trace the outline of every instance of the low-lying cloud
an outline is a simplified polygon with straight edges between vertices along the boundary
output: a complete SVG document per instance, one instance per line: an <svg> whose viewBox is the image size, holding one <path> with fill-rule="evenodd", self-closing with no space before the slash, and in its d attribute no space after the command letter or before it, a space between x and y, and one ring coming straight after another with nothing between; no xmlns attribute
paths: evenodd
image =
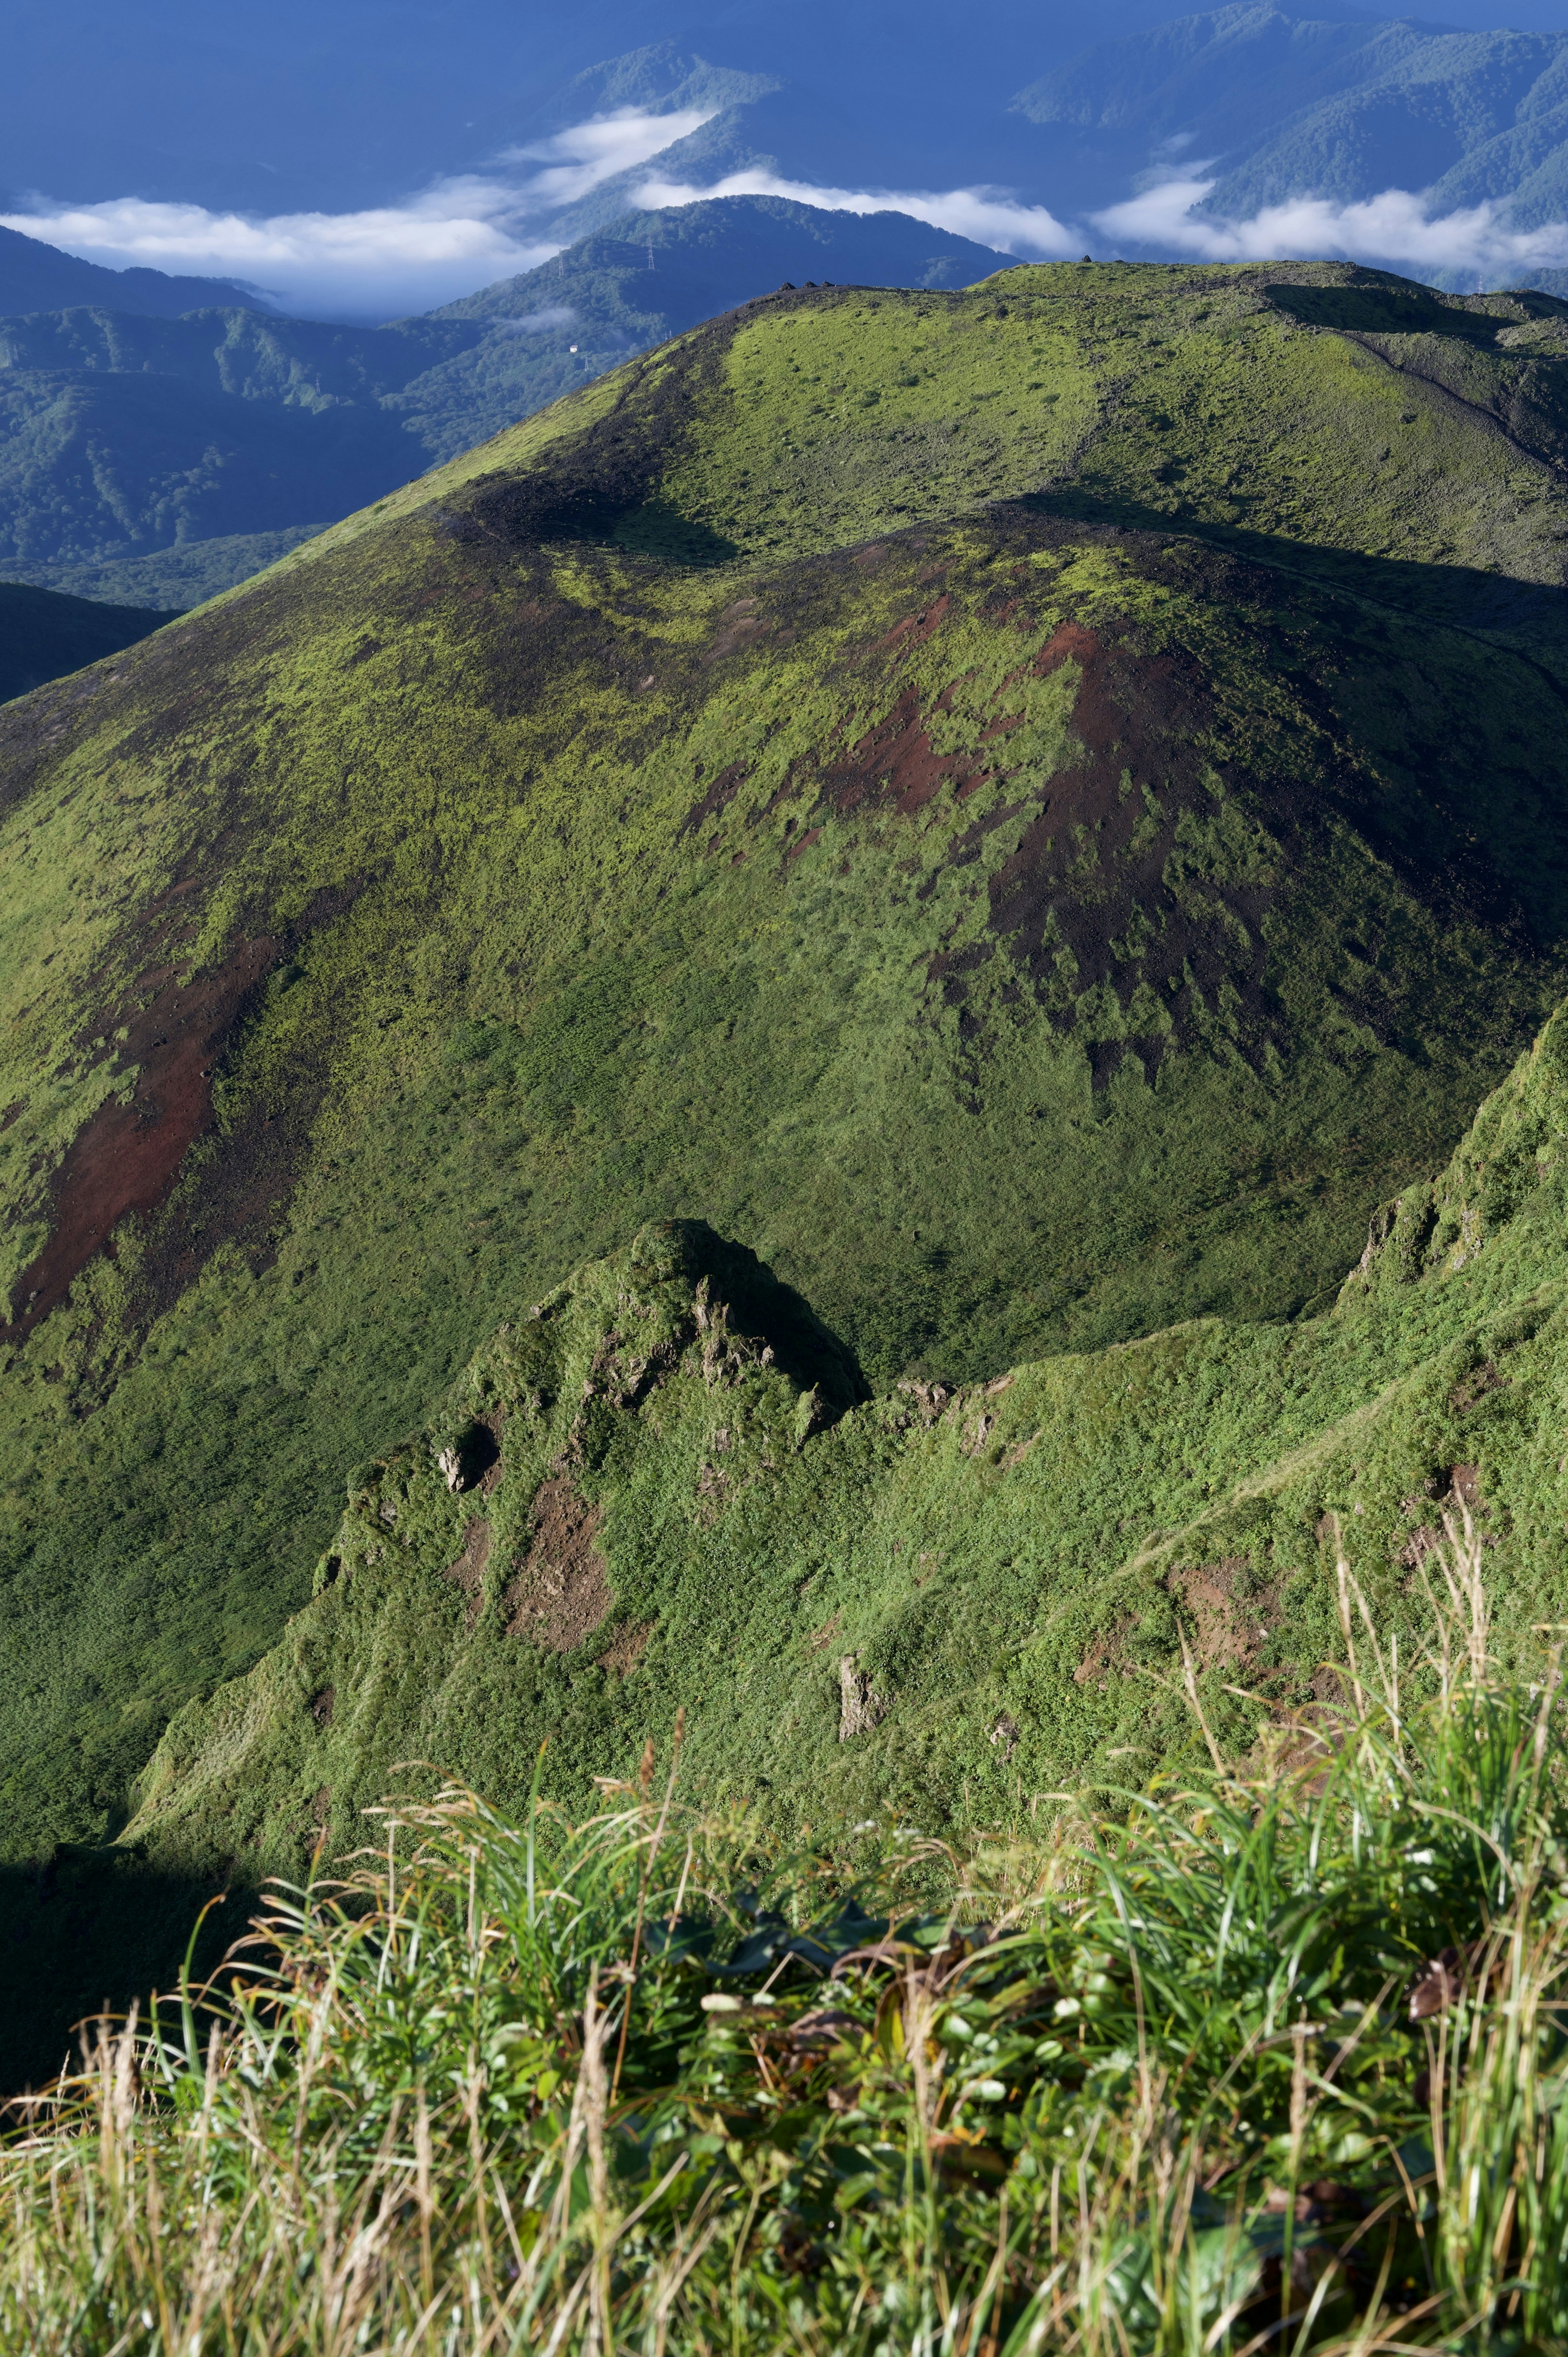
<svg viewBox="0 0 1568 2357"><path fill-rule="evenodd" d="M704 199L746 195L777 197L817 208L863 214L894 210L1020 258L1061 258L1081 246L1081 236L1043 207L1022 204L995 190L983 188L921 192L840 188L789 180L766 170L740 169L715 184L703 187L652 177L634 191L634 203L646 210L663 210Z"/></svg>
<svg viewBox="0 0 1568 2357"><path fill-rule="evenodd" d="M1217 185L1214 179L1190 176L1167 181L1090 217L1101 240L1220 262L1315 258L1405 265L1421 274L1440 272L1469 276L1478 285L1515 282L1535 270L1568 265L1568 222L1556 221L1528 231L1510 228L1504 206L1489 203L1434 216L1418 194L1393 188L1366 200L1347 204L1314 198L1291 199L1238 221L1202 217L1197 210Z"/></svg>
<svg viewBox="0 0 1568 2357"><path fill-rule="evenodd" d="M566 328L577 323L578 315L572 306L555 305L539 308L525 314L499 316L489 323L499 331L512 334L541 334Z"/></svg>
<svg viewBox="0 0 1568 2357"><path fill-rule="evenodd" d="M607 180L639 167L701 128L719 111L710 107L652 114L628 107L570 127L542 141L502 150L495 160L501 165L534 162L543 165L517 188L518 200L532 210L555 209L579 201Z"/></svg>
<svg viewBox="0 0 1568 2357"><path fill-rule="evenodd" d="M282 309L297 315L338 317L381 317L424 310L471 292L488 281L532 269L562 248L542 226L549 215L625 171L636 168L709 119L712 109L652 114L626 108L499 156L486 172L447 178L392 206L339 214L304 212L260 218L132 197L78 206L38 199L29 210L0 216L2 224L109 267L146 266L169 273L233 278L266 295Z"/></svg>
<svg viewBox="0 0 1568 2357"><path fill-rule="evenodd" d="M389 317L427 309L472 291L488 281L531 269L560 250L560 242L516 235L511 220L511 190L475 179L449 182L400 205L343 214L297 213L259 219L211 212L203 208L129 199L0 217L5 225L112 268L146 266L178 275L196 274L239 279L292 315L337 317Z"/></svg>
<svg viewBox="0 0 1568 2357"><path fill-rule="evenodd" d="M705 186L655 169L636 177L712 118L714 108L652 113L628 106L500 153L481 171L447 178L394 205L346 213L302 212L259 218L131 197L80 206L37 199L29 210L0 216L5 225L100 264L237 279L294 314L342 318L391 317L431 308L493 281L529 271L562 249L553 221L563 210L618 178L627 183L628 205L656 210L716 198L758 195L863 215L893 210L1019 260L1061 259L1084 249L1226 261L1334 256L1498 285L1568 264L1568 221L1520 231L1497 203L1432 216L1420 195L1395 188L1355 204L1306 197L1263 208L1245 221L1208 218L1200 210L1217 184L1206 164L1174 160L1181 141L1168 142L1170 178L1078 223L984 185L937 191L841 188L789 179L767 168L741 169ZM520 334L570 324L558 306L509 323Z"/></svg>

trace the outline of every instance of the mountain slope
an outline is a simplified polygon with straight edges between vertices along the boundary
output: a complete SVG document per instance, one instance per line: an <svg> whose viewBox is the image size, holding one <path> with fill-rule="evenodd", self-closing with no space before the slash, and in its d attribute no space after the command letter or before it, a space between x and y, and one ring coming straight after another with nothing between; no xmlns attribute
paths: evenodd
<svg viewBox="0 0 1568 2357"><path fill-rule="evenodd" d="M1426 1612L1417 1572L1448 1514L1473 1513L1486 1532L1504 1643L1563 1605L1560 1388L1568 1359L1567 1010L1562 1010L1477 1121L1448 1169L1385 1208L1334 1313L1293 1326L1193 1321L1101 1353L1022 1365L965 1390L911 1382L872 1402L807 1312L746 1254L690 1222L660 1225L516 1314L484 1345L426 1426L357 1469L308 1606L258 1671L179 1715L146 1770L122 1847L175 1867L230 1858L245 1873L294 1872L324 1825L343 1844L411 1759L452 1763L502 1807L523 1803L546 1736L557 1790L582 1790L686 1712L686 1774L705 1794L752 1797L780 1833L892 1812L933 1831L973 1833L1031 1792L1144 1781L1197 1738L1182 1689L1182 1632L1196 1642L1208 1723L1232 1755L1249 1749L1265 1707L1309 1708L1336 1645L1335 1555L1343 1544L1388 1643L1413 1654Z"/></svg>
<svg viewBox="0 0 1568 2357"><path fill-rule="evenodd" d="M759 1311L789 1384L757 1394L761 1448L810 1384L786 1350L817 1351L825 1394L875 1391L847 1428L895 1451L900 1384L981 1385L1022 1362L1102 1352L1196 1318L1268 1325L1217 1372L1254 1420L1202 1479L1208 1341L1157 1457L1195 1480L1181 1509L1104 1458L1069 1515L1086 1580L1132 1512L1175 1524L1366 1398L1380 1350L1286 1399L1294 1318L1327 1308L1377 1207L1437 1168L1568 987L1560 305L1457 301L1334 264L1264 270L1018 269L971 293L773 295L627 366L301 548L257 582L3 713L0 1178L9 1215L0 1450L8 1682L0 1702L6 1854L19 1865L113 1828L167 1722L274 1646L338 1523L346 1475L424 1424L485 1339L592 1261L590 1308L650 1223L699 1221L759 1255L820 1318ZM581 1727L562 1760L605 1758L623 1731L593 1652L561 1658ZM412 1667L387 1691L386 1738L417 1716ZM1068 1402L1083 1373L1044 1368L1028 1394ZM670 1529L702 1525L671 1458ZM271 1781L243 1838L270 1841ZM937 1648L930 1698L961 1657Z"/></svg>
<svg viewBox="0 0 1568 2357"><path fill-rule="evenodd" d="M1232 220L1300 196L1360 202L1393 187L1422 193L1434 214L1488 202L1503 204L1520 229L1563 219L1568 207L1568 34L1470 31L1412 19L1381 23L1353 12L1241 2L1094 46L1020 92L1016 110L1056 137L1051 159L1042 162L1051 202L1069 210L1115 203L1136 179L1201 177L1212 183L1203 212Z"/></svg>
<svg viewBox="0 0 1568 2357"><path fill-rule="evenodd" d="M527 274L485 289L440 313L380 328L353 328L209 307L170 321L78 307L0 323L0 565L19 579L96 596L159 596L170 605L197 603L273 560L283 531L302 537L453 456L636 352L790 277L840 276L858 284L962 285L990 274L1000 256L899 215L844 215L769 199L738 199L626 219ZM134 590L121 589L117 565L136 567Z"/></svg>
<svg viewBox="0 0 1568 2357"><path fill-rule="evenodd" d="M229 280L171 274L149 268L110 269L83 260L43 241L0 226L0 316L91 305L138 316L173 318L198 307L237 305L263 312L270 307L263 299Z"/></svg>
<svg viewBox="0 0 1568 2357"><path fill-rule="evenodd" d="M0 582L0 702L23 695L36 687L120 651L144 638L168 618L166 614L134 607L116 607Z"/></svg>

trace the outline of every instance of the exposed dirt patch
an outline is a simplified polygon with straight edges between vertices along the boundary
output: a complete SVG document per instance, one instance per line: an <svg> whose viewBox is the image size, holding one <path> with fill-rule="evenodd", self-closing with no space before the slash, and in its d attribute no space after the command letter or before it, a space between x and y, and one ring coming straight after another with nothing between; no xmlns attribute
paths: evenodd
<svg viewBox="0 0 1568 2357"><path fill-rule="evenodd" d="M1177 1602L1197 1671L1219 1670L1251 1678L1272 1674L1259 1670L1260 1657L1276 1626L1279 1596L1275 1587L1253 1583L1249 1559L1240 1555L1214 1565L1174 1570L1164 1583Z"/></svg>
<svg viewBox="0 0 1568 2357"><path fill-rule="evenodd" d="M826 1650L837 1633L841 1623L842 1614L836 1610L828 1620L807 1640L807 1649L811 1653Z"/></svg>
<svg viewBox="0 0 1568 2357"><path fill-rule="evenodd" d="M934 634L950 609L951 597L945 592L918 612L904 619L886 634L882 642L885 647L891 648L922 643Z"/></svg>
<svg viewBox="0 0 1568 2357"><path fill-rule="evenodd" d="M317 1729L324 1730L331 1725L335 1702L335 1687L329 1684L317 1691L309 1706L312 1718Z"/></svg>
<svg viewBox="0 0 1568 2357"><path fill-rule="evenodd" d="M1073 1672L1073 1682L1081 1686L1092 1685L1104 1692L1112 1674L1131 1676L1134 1669L1125 1651L1126 1641L1133 1631L1135 1622L1129 1617L1109 1629L1096 1632L1084 1656Z"/></svg>
<svg viewBox="0 0 1568 2357"><path fill-rule="evenodd" d="M602 1523L601 1511L581 1498L568 1476L558 1475L542 1485L535 1502L533 1537L526 1558L509 1583L502 1598L508 1634L561 1652L575 1648L604 1623L613 1606L605 1560L596 1543Z"/></svg>
<svg viewBox="0 0 1568 2357"><path fill-rule="evenodd" d="M617 1632L610 1644L598 1657L600 1665L623 1677L629 1674L641 1659L656 1623L650 1621L642 1624L628 1623Z"/></svg>
<svg viewBox="0 0 1568 2357"><path fill-rule="evenodd" d="M741 759L725 767L687 814L677 831L677 839L700 831L724 813L750 770L750 763Z"/></svg>
<svg viewBox="0 0 1568 2357"><path fill-rule="evenodd" d="M1458 1532L1466 1514L1476 1525L1487 1519L1489 1511L1481 1491L1478 1469L1472 1465L1455 1465L1444 1479L1441 1474L1429 1480L1423 1490L1402 1501L1402 1512L1418 1523L1396 1558L1411 1573L1418 1572L1427 1557L1447 1544L1449 1523ZM1421 1519L1435 1505L1437 1521ZM1496 1539L1483 1535L1481 1544L1496 1545Z"/></svg>
<svg viewBox="0 0 1568 2357"><path fill-rule="evenodd" d="M465 1598L465 1628L471 1632L482 1610L484 1577L491 1546L491 1526L486 1519L475 1518L466 1525L463 1548L456 1560L441 1574L443 1579L457 1587Z"/></svg>
<svg viewBox="0 0 1568 2357"><path fill-rule="evenodd" d="M1487 1394L1503 1387L1507 1379L1500 1375L1495 1362L1489 1361L1474 1369L1455 1384L1450 1394L1449 1406L1456 1414L1464 1415Z"/></svg>
<svg viewBox="0 0 1568 2357"><path fill-rule="evenodd" d="M1129 641L1109 641L1070 622L1062 625L1036 658L1034 669L1044 677L1070 661L1082 668L1071 724L1084 756L1047 781L1016 851L990 882L992 926L1039 983L1049 985L1064 945L1072 958L1074 996L1108 982L1126 1006L1142 985L1155 991L1176 1039L1192 1026L1194 988L1210 1006L1227 987L1237 994L1255 1032L1275 1028L1262 988L1264 956L1258 923L1273 895L1272 886L1206 879L1201 894L1172 887L1178 828L1187 811L1205 804L1198 745L1208 725L1207 697L1196 666L1176 654L1143 654ZM1097 1085L1109 1078L1125 1052L1140 1051L1152 1078L1168 1035L1152 1035L1092 1052ZM1005 739L990 750L1005 760Z"/></svg>
<svg viewBox="0 0 1568 2357"><path fill-rule="evenodd" d="M150 1213L166 1199L190 1146L210 1125L213 1074L217 1060L274 958L274 943L265 937L241 944L219 965L181 983L168 968L143 977L144 1000L129 1018L129 1036L118 1050L123 1069L140 1068L130 1101L107 1100L81 1129L59 1164L50 1182L50 1239L18 1283L16 1297L21 1313L6 1332L15 1340L60 1303L89 1258L127 1213Z"/></svg>

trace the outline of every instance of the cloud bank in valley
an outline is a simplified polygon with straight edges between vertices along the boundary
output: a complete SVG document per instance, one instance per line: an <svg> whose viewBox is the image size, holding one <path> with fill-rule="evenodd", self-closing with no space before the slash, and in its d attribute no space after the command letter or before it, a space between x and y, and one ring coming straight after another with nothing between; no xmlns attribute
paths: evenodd
<svg viewBox="0 0 1568 2357"><path fill-rule="evenodd" d="M861 215L893 210L1021 260L1057 260L1089 250L1224 262L1327 256L1387 264L1423 275L1454 273L1477 285L1518 282L1538 269L1568 266L1568 221L1517 231L1495 202L1431 217L1420 195L1396 188L1352 204L1304 197L1265 208L1245 221L1208 218L1200 210L1217 184L1208 165L1190 163L1162 183L1076 222L999 188L974 186L938 191L836 187L788 178L767 167L739 169L706 186L657 171L658 160L713 117L713 107L651 113L628 106L496 155L482 170L445 178L393 205L345 213L305 212L258 218L130 197L81 206L36 199L31 210L0 217L6 225L101 264L235 278L265 294L283 310L329 317L383 317L423 310L536 266L562 249L552 218L617 178L627 181L628 204L657 210L714 198L758 194Z"/></svg>
<svg viewBox="0 0 1568 2357"><path fill-rule="evenodd" d="M701 187L652 177L634 191L634 203L646 210L661 210L710 199L748 195L776 197L820 208L864 214L894 210L1022 259L1058 259L1081 249L1082 233L1059 221L1045 207L1021 204L1000 191L980 188L935 192L842 188L790 180L763 169L740 169L714 184Z"/></svg>
<svg viewBox="0 0 1568 2357"><path fill-rule="evenodd" d="M344 213L306 212L259 218L131 197L81 206L38 199L29 210L0 216L2 224L104 265L235 278L266 294L282 310L325 317L389 316L425 309L473 291L489 281L531 269L561 249L542 225L550 214L623 172L636 168L709 120L712 109L650 114L629 108L577 125L526 147L507 150L486 172L450 177L393 206Z"/></svg>
<svg viewBox="0 0 1568 2357"><path fill-rule="evenodd" d="M1532 270L1568 265L1568 222L1552 222L1527 231L1509 227L1505 207L1493 202L1432 217L1419 195L1397 188L1349 205L1312 198L1291 199L1239 221L1207 218L1197 212L1217 182L1191 175L1158 185L1090 217L1100 241L1222 263L1273 259L1332 258L1407 267L1419 274L1451 272L1473 276L1477 283L1516 282Z"/></svg>

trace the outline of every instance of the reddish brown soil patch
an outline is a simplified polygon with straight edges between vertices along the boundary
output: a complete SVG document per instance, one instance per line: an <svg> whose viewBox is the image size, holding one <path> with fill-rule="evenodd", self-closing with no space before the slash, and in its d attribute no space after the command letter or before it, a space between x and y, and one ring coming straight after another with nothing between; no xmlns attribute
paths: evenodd
<svg viewBox="0 0 1568 2357"><path fill-rule="evenodd" d="M220 964L180 984L167 969L144 977L147 998L130 1019L129 1035L119 1049L123 1068L141 1068L130 1102L108 1101L94 1114L69 1147L52 1179L50 1239L16 1286L21 1313L6 1332L14 1339L26 1332L62 1300L88 1259L126 1214L150 1212L167 1196L188 1148L210 1123L213 1062L275 952L266 937L240 945Z"/></svg>
<svg viewBox="0 0 1568 2357"><path fill-rule="evenodd" d="M483 1605L483 1580L491 1545L491 1525L484 1519L475 1518L466 1525L463 1549L456 1560L441 1574L442 1578L458 1587L465 1598L465 1628L471 1631L476 1624Z"/></svg>
<svg viewBox="0 0 1568 2357"><path fill-rule="evenodd" d="M596 1544L602 1521L600 1511L582 1499L567 1476L558 1476L542 1484L534 1506L534 1532L528 1555L509 1584L502 1599L508 1633L559 1652L579 1645L606 1620L613 1604L605 1561Z"/></svg>
<svg viewBox="0 0 1568 2357"><path fill-rule="evenodd" d="M1273 1590L1262 1587L1243 1598L1237 1593L1239 1580L1251 1571L1247 1556L1236 1556L1214 1565L1173 1571L1164 1583L1180 1606L1197 1669L1251 1673L1267 1639L1276 1598Z"/></svg>
<svg viewBox="0 0 1568 2357"><path fill-rule="evenodd" d="M706 824L722 814L733 799L737 788L749 773L751 764L745 760L736 760L722 770L706 791L687 814L677 831L677 840L700 830Z"/></svg>
<svg viewBox="0 0 1568 2357"><path fill-rule="evenodd" d="M324 1730L331 1725L335 1702L335 1687L329 1684L319 1690L313 1698L309 1706L312 1718L317 1728Z"/></svg>
<svg viewBox="0 0 1568 2357"><path fill-rule="evenodd" d="M621 1676L628 1675L639 1661L656 1625L652 1621L640 1624L628 1624L617 1633L609 1645L599 1656L600 1665Z"/></svg>
<svg viewBox="0 0 1568 2357"><path fill-rule="evenodd" d="M942 623L950 608L950 597L944 592L918 613L906 618L887 633L881 644L888 648L924 643Z"/></svg>
<svg viewBox="0 0 1568 2357"><path fill-rule="evenodd" d="M1098 985L1110 984L1125 1006L1140 989L1152 989L1170 1025L1129 1040L1087 1043L1095 1086L1104 1085L1127 1052L1141 1056L1148 1071L1225 996L1239 1004L1259 1052L1280 1026L1279 1013L1265 997L1260 920L1274 888L1204 877L1201 893L1171 886L1177 827L1186 811L1209 805L1203 747L1212 726L1206 684L1197 664L1181 652L1150 653L1127 631L1097 632L1065 620L1031 658L1021 642L1019 668L1046 678L1069 662L1082 671L1070 723L1077 748L1054 776L1012 768L1008 742L1024 716L1000 715L966 750L939 755L930 740L923 690L908 683L875 727L816 767L797 771L775 798L806 797L805 830L824 802L841 815L869 808L912 818L947 790L960 805L986 780L1004 780L1009 798L954 834L948 858L965 865L995 827L1026 818L1018 847L989 881L991 930L1034 978L1065 1026L1077 1021L1073 1002ZM965 1029L971 969L985 961L982 950L933 959L931 975ZM898 623L877 646L895 660L939 628L950 607L946 595ZM986 609L997 631L1029 626L1024 606L1012 598ZM1062 997L1062 946L1072 956L1070 999Z"/></svg>
<svg viewBox="0 0 1568 2357"><path fill-rule="evenodd" d="M1103 1692L1112 1674L1125 1676L1133 1674L1133 1667L1125 1653L1125 1642L1135 1623L1127 1618L1112 1629L1097 1632L1084 1656L1073 1673L1074 1683L1081 1686L1092 1684Z"/></svg>
<svg viewBox="0 0 1568 2357"><path fill-rule="evenodd" d="M1197 749L1204 729L1204 698L1196 670L1177 655L1144 655L1130 644L1108 643L1070 621L1062 625L1036 658L1035 670L1044 677L1070 660L1082 667L1071 723L1083 756L1047 781L1017 850L990 882L992 925L1042 983L1048 984L1063 941L1075 962L1074 994L1109 981L1126 1005L1141 983L1155 987L1179 1039L1193 1017L1193 985L1211 1006L1229 985L1259 1027L1273 1020L1262 994L1263 950L1257 923L1273 895L1272 888L1206 881L1203 895L1184 905L1165 882L1182 813L1205 799ZM1152 1074L1167 1045L1165 1036L1090 1048L1096 1085L1105 1082L1128 1049L1140 1053ZM1005 737L986 748L1005 760Z"/></svg>

